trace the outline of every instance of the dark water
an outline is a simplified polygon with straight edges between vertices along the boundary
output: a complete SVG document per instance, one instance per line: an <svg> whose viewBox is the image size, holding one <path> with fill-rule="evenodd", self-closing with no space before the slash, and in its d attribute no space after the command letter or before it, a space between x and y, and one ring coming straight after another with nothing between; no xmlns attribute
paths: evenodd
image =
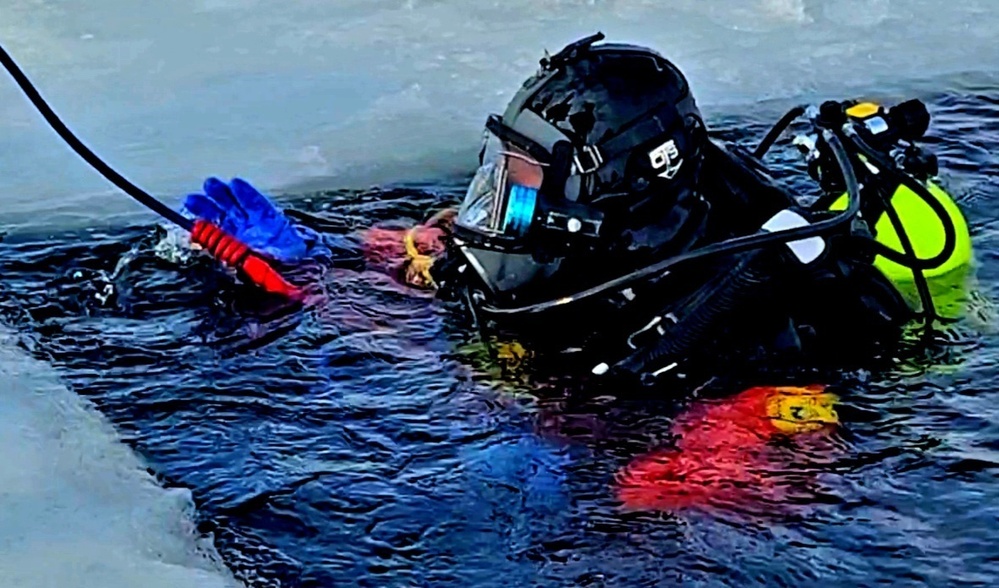
<svg viewBox="0 0 999 588"><path fill-rule="evenodd" d="M192 489L204 533L211 535L228 565L250 586L618 586L687 585L994 585L999 579L999 483L998 340L990 308L999 280L997 213L999 170L991 150L999 135L999 92L971 90L931 98L933 144L949 187L967 211L977 249L976 312L948 333L948 344L900 361L892 371L843 373L833 384L841 397L841 424L825 453L774 464L770 474L779 484L809 477L809 497L708 513L625 512L611 489L617 469L667 440L670 424L690 400L690 390L664 390L659 398L588 395L570 384L533 381L508 365L501 369L462 322L429 299L373 271L334 270L327 278L328 303L304 311L265 300L202 262L177 265L154 254L161 234L153 225L55 235L22 236L0 244L0 313L34 355L51 363L73 389L96 404L165 483ZM379 222L409 222L461 196L461 186L449 184L295 196L297 206L336 210L346 230ZM725 138L754 144L767 126L735 116L717 121ZM777 153L777 175L787 177L798 171L787 153Z"/></svg>

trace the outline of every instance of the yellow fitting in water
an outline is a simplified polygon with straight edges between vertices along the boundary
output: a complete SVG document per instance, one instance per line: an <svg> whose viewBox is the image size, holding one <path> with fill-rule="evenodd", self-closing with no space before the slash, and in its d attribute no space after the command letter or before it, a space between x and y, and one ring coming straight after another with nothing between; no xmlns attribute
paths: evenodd
<svg viewBox="0 0 999 588"><path fill-rule="evenodd" d="M824 387L815 386L803 387L782 386L775 389L773 394L767 398L767 414L776 429L787 434L797 434L817 431L838 424L839 418L835 409L838 399L836 395L825 391Z"/></svg>
<svg viewBox="0 0 999 588"><path fill-rule="evenodd" d="M880 111L880 107L878 104L870 102L862 102L846 109L846 114L852 118L863 119L867 118L876 114Z"/></svg>
<svg viewBox="0 0 999 588"><path fill-rule="evenodd" d="M413 226L405 235L404 244L406 254L409 259L406 270L406 280L410 285L422 287L436 287L435 283L430 272L430 270L434 262L434 257L419 252L415 242L415 232L421 225Z"/></svg>

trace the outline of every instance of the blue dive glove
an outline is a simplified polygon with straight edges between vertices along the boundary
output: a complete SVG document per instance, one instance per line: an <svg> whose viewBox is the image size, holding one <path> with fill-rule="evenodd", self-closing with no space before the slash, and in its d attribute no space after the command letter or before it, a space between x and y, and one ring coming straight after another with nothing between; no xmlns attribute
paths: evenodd
<svg viewBox="0 0 999 588"><path fill-rule="evenodd" d="M199 218L215 224L257 252L282 262L289 263L330 256L330 251L322 242L318 234L308 228L294 225L278 207L245 180L234 178L228 185L215 177L209 177L203 184L204 194L190 194L185 199L184 210Z"/></svg>

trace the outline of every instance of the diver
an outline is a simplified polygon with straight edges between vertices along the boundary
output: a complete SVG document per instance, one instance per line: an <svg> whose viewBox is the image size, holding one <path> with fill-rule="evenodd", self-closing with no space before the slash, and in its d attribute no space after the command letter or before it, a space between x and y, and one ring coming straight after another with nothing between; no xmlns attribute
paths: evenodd
<svg viewBox="0 0 999 588"><path fill-rule="evenodd" d="M938 172L935 158L915 143L926 131L930 118L921 102L910 101L888 109L866 102L825 102L820 108L794 108L768 135L754 153L711 137L687 80L674 64L648 47L604 42L599 32L541 60L541 68L525 82L502 113L488 116L477 170L458 209L441 211L413 230L371 229L358 236L323 236L337 221L294 210L281 211L246 182L207 180L204 193L189 195L186 212L221 226L247 244L286 264L321 258L332 264L354 262L361 249L369 262L398 273L403 282L433 290L440 299L463 308L474 325L496 337L508 337L589 372L595 379L626 378L648 384L701 367L711 370L815 361L840 363L886 353L915 318L929 325L938 318L929 281L969 264L972 252L965 219L946 193L930 181ZM795 140L823 194L810 203L787 192L769 174L761 158L794 119L808 114L812 130Z"/></svg>

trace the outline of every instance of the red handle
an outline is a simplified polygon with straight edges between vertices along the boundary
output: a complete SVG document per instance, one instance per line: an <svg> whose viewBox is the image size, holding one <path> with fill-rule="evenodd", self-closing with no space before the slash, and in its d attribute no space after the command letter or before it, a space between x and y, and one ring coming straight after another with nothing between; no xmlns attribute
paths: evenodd
<svg viewBox="0 0 999 588"><path fill-rule="evenodd" d="M301 290L287 282L280 274L261 258L251 252L244 260L241 267L242 271L255 283L260 286L266 291L282 295L290 299L299 299L302 294Z"/></svg>
<svg viewBox="0 0 999 588"><path fill-rule="evenodd" d="M238 269L254 283L268 292L282 295L291 299L298 299L301 295L301 291L289 283L271 266L245 244L212 223L200 219L195 221L191 233L193 241L199 244L225 265Z"/></svg>

